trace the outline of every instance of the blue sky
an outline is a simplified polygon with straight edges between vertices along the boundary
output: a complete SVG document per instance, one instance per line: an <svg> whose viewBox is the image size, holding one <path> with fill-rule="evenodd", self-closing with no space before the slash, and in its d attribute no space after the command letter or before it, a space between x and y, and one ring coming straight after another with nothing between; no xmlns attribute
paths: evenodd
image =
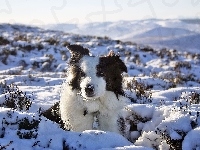
<svg viewBox="0 0 200 150"><path fill-rule="evenodd" d="M151 18L167 19L180 18L200 18L200 0L1 0L0 11L0 23L18 23L38 25L43 25L51 23L78 23L101 22L109 21L128 20L137 20Z"/></svg>

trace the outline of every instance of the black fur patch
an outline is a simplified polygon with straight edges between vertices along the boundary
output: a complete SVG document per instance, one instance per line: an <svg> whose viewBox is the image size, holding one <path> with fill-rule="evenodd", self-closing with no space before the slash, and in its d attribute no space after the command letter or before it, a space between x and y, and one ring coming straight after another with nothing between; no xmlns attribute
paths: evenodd
<svg viewBox="0 0 200 150"><path fill-rule="evenodd" d="M84 77L85 77L85 73L83 72L79 66L79 65L74 64L72 65L71 66L71 70L74 76L74 77L70 82L69 84L72 88L72 90L76 89L77 90L81 90L80 86L81 78Z"/></svg>
<svg viewBox="0 0 200 150"><path fill-rule="evenodd" d="M120 95L124 95L124 93L122 87L122 78L121 74L124 72L127 72L127 68L120 58L116 55L111 55L104 57L100 57L100 62L98 66L97 64L97 76L101 77L105 77L104 78L106 82L106 90L111 91L112 91L116 94L117 98L120 93Z"/></svg>
<svg viewBox="0 0 200 150"><path fill-rule="evenodd" d="M81 89L80 86L80 82L81 78L85 76L84 72L83 72L79 66L79 61L84 55L88 55L89 57L89 50L79 45L69 45L68 48L70 52L71 56L70 60L69 64L70 63L71 70L74 75L74 78L70 81L69 85L72 86L72 90L77 89L75 90L79 90Z"/></svg>
<svg viewBox="0 0 200 150"><path fill-rule="evenodd" d="M41 113L43 116L50 120L59 124L62 129L64 129L64 124L62 120L61 119L59 111L60 112L59 102L58 102L56 103L55 103L52 107L45 111Z"/></svg>

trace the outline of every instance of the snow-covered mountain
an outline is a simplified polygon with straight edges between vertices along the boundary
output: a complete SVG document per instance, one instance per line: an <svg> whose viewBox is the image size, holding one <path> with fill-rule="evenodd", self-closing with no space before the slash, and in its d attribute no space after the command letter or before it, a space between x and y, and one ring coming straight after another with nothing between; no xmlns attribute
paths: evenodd
<svg viewBox="0 0 200 150"><path fill-rule="evenodd" d="M66 149L95 150L102 149L110 150L125 149L129 150L176 149L190 150L195 149L200 149L200 88L200 48L192 52L187 52L177 49L170 49L164 48L157 50L145 45L145 41L140 45L133 42L125 42L118 40L113 40L107 37L91 36L85 36L77 34L72 34L60 31L44 30L39 28L19 25L1 24L0 27L0 130L0 150L15 149L15 150L28 149L45 150L43 149L61 150ZM128 70L127 74L124 74L124 89L126 93L132 100L126 107L123 120L128 121L127 125L133 127L126 131L128 136L124 137L118 134L105 131L91 130L82 132L66 131L61 128L59 124L45 117L42 113L59 101L61 85L65 79L68 66L69 52L66 46L70 44L78 44L90 49L91 55L105 55L111 50L119 54L126 65ZM162 35L167 37L171 36L172 29L167 24L172 24L176 25L177 32L183 39L188 37L182 34L191 34L191 39L198 31L194 28L181 29L178 25L193 26L196 24L184 24L179 21L164 22L156 20L155 22L141 21L141 26L148 27L140 31L135 29L135 36L142 38L145 33L154 37L156 36L156 29L151 28L156 26L163 31ZM109 26L111 30L113 23L108 23L104 26ZM128 28L124 27L122 31L128 33ZM188 43L187 47L191 48L193 44ZM133 26L130 22L126 26ZM68 28L77 28L73 25ZM96 28L91 28L91 34L92 32ZM138 20L137 22L138 28L140 27ZM114 33L119 36L120 32ZM97 27L100 24L93 24ZM127 111L129 115L126 116Z"/></svg>
<svg viewBox="0 0 200 150"><path fill-rule="evenodd" d="M156 48L159 47L177 48L186 51L194 51L200 48L199 42L200 36L200 19L172 20L165 20L151 19L149 20L127 21L110 22L96 23L91 23L79 25L75 24L63 24L51 25L43 26L44 28L49 29L59 30L73 33L86 35L105 36L111 37L112 39L116 39L124 41L129 41L134 42L140 44L147 44Z"/></svg>

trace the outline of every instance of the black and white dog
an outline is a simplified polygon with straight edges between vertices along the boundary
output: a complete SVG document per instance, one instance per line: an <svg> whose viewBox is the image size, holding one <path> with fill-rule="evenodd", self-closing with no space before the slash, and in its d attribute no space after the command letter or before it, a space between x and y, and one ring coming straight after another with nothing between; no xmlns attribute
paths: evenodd
<svg viewBox="0 0 200 150"><path fill-rule="evenodd" d="M70 51L71 56L69 64L68 73L67 79L63 86L63 89L61 93L60 106L60 112L61 118L64 124L64 128L70 130L77 131L81 131L95 129L120 133L118 122L120 111L123 107L127 99L124 95L122 87L122 73L127 72L127 68L120 58L111 51L107 56L98 57L90 56L88 49L78 45L71 45L67 47Z"/></svg>

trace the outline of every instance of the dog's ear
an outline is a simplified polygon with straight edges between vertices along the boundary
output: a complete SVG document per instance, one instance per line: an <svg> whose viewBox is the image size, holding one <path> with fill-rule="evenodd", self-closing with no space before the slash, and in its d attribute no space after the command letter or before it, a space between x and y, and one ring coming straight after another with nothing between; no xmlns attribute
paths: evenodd
<svg viewBox="0 0 200 150"><path fill-rule="evenodd" d="M79 45L70 45L66 48L68 48L72 56L77 55L84 56L85 55L89 55L89 50L88 49L83 47Z"/></svg>
<svg viewBox="0 0 200 150"><path fill-rule="evenodd" d="M121 69L122 72L126 72L127 74L127 68L123 61L120 59L119 55L116 55L112 57L115 57L115 61L120 69Z"/></svg>
<svg viewBox="0 0 200 150"><path fill-rule="evenodd" d="M69 45L68 48L70 52L71 56L70 63L72 64L73 63L77 63L83 56L88 55L89 55L89 50L88 49L83 47L79 45Z"/></svg>
<svg viewBox="0 0 200 150"><path fill-rule="evenodd" d="M124 64L120 58L120 56L114 53L115 52L111 50L108 54L107 57L109 57L113 58L108 60L112 60L112 64L113 62L116 66L117 67L122 71L120 72L126 72L127 74L127 68L125 64Z"/></svg>

